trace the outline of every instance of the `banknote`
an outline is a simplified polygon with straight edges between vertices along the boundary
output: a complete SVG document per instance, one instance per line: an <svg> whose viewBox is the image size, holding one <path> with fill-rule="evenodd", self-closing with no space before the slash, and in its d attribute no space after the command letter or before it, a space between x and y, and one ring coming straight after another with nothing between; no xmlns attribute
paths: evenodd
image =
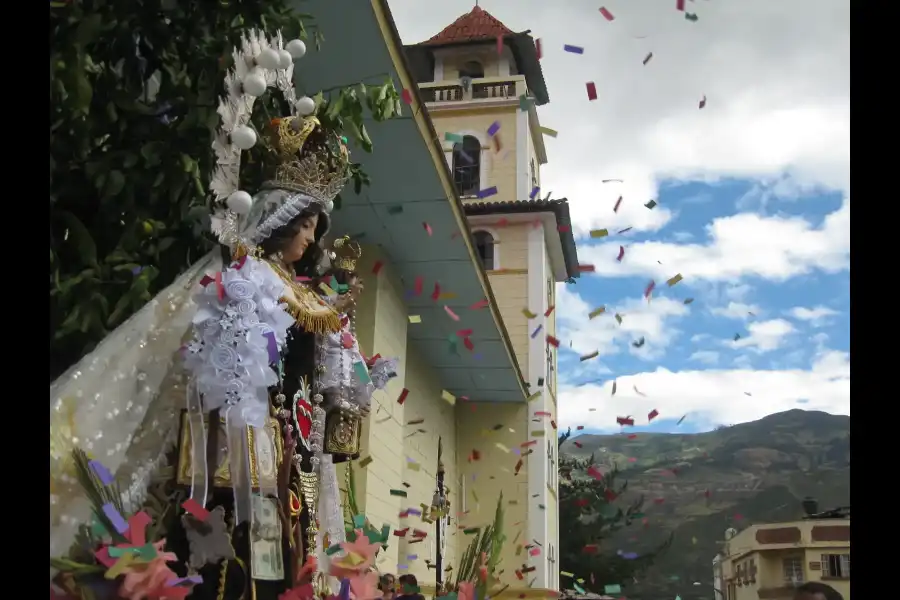
<svg viewBox="0 0 900 600"><path fill-rule="evenodd" d="M275 499L253 495L253 521L251 531L251 575L253 579L262 580L278 581L284 579L283 548L282 544L283 540L281 523Z"/></svg>

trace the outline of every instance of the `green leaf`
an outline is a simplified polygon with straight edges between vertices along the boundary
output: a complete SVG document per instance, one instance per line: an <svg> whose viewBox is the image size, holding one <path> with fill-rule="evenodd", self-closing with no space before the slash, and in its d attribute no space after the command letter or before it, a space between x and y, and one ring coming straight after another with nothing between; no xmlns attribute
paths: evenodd
<svg viewBox="0 0 900 600"><path fill-rule="evenodd" d="M104 197L107 198L118 196L124 187L125 183L125 177L121 171L114 170L109 172L106 182L106 185L104 191Z"/></svg>
<svg viewBox="0 0 900 600"><path fill-rule="evenodd" d="M68 230L68 243L73 245L83 264L92 265L97 265L97 250L96 245L90 232L78 218L73 213L66 211L60 211L56 214L61 217Z"/></svg>

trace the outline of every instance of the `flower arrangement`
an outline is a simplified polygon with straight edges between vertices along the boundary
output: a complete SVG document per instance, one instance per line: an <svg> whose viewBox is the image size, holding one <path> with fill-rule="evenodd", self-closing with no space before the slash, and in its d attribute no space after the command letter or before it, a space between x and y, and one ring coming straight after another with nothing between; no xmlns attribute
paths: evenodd
<svg viewBox="0 0 900 600"><path fill-rule="evenodd" d="M92 522L82 526L68 558L50 558L50 566L57 571L51 586L51 598L91 600L102 598L117 598L127 600L142 600L146 598L158 598L162 600L175 600L185 598L190 594L193 586L202 581L198 574L180 578L168 564L179 560L174 553L165 551L166 540L156 534L166 510L158 511L148 506L132 514L127 514L124 509L120 493L111 475L101 463L90 459L81 449L74 449L73 456L77 478L90 501L92 509ZM155 520L150 513L160 513Z"/></svg>

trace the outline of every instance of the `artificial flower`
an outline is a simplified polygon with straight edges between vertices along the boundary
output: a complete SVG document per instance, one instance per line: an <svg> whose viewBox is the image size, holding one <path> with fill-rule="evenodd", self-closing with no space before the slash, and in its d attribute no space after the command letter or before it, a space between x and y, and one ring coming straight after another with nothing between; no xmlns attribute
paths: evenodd
<svg viewBox="0 0 900 600"><path fill-rule="evenodd" d="M176 596L166 596L164 592L169 581L179 578L165 563L179 560L174 553L163 551L165 539L153 544L157 552L156 557L147 562L135 562L124 568L125 577L119 589L119 595L128 600L144 600L151 597L167 600Z"/></svg>
<svg viewBox="0 0 900 600"><path fill-rule="evenodd" d="M466 581L468 582L461 582L458 587L458 591L457 596L458 600L475 600L475 583Z"/></svg>
<svg viewBox="0 0 900 600"><path fill-rule="evenodd" d="M345 556L331 559L330 574L340 579L353 577L368 570L373 566L376 554L381 545L377 543L370 543L362 529L357 529L355 541L349 542L343 542L340 547L345 551Z"/></svg>
<svg viewBox="0 0 900 600"><path fill-rule="evenodd" d="M310 583L306 583L292 588L279 595L278 600L313 600L315 597L315 592L313 587Z"/></svg>
<svg viewBox="0 0 900 600"><path fill-rule="evenodd" d="M375 571L370 572L349 578L350 590L355 600L374 600L382 597L382 592L378 589L379 577Z"/></svg>

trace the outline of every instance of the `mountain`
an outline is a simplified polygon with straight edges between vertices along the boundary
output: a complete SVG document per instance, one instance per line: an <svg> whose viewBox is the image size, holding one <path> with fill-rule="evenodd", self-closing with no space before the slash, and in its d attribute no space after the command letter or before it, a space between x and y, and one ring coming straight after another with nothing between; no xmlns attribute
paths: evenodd
<svg viewBox="0 0 900 600"><path fill-rule="evenodd" d="M607 549L641 553L674 532L673 545L639 582L624 589L630 600L680 597L684 600L713 599L711 562L719 550L726 528L744 529L752 524L800 519L803 515L801 500L808 495L817 499L822 510L850 504L850 418L816 411L793 410L767 416L760 420L697 434L626 433L613 435L582 435L571 438L560 447L563 454L581 457L594 456L594 463L601 467L618 465L629 485L624 501L643 494L645 522L632 525L611 538Z"/></svg>

